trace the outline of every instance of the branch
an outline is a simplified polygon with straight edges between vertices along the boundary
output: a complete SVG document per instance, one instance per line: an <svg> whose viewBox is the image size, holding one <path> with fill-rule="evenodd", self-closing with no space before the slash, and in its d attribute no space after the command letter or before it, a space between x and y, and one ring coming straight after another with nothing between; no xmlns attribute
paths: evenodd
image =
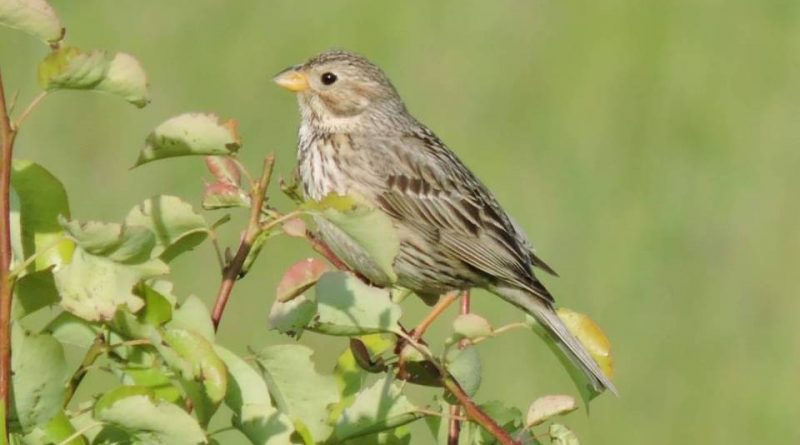
<svg viewBox="0 0 800 445"><path fill-rule="evenodd" d="M0 73L0 129L2 133L2 147L0 151L0 401L4 406L4 412L9 413L11 374L11 337L10 326L12 295L14 282L10 274L11 259L10 208L9 203L11 162L16 132L10 120L6 103L5 94L2 77ZM7 415L1 420L7 423Z"/></svg>
<svg viewBox="0 0 800 445"><path fill-rule="evenodd" d="M471 399L464 391L459 384L442 363L433 356L428 349L424 347L416 340L411 336L401 331L396 333L416 349L436 368L439 373L442 386L456 398L465 411L467 418L478 424L495 437L501 445L521 445L520 442L516 441L500 426L476 404Z"/></svg>
<svg viewBox="0 0 800 445"><path fill-rule="evenodd" d="M236 281L238 279L245 261L257 236L261 233L260 216L273 170L275 161L273 155L268 155L265 160L261 176L258 183L251 189L250 197L251 201L250 218L236 254L224 270L223 279L217 294L215 305L212 315L212 320L216 331L221 320L224 310Z"/></svg>
<svg viewBox="0 0 800 445"><path fill-rule="evenodd" d="M461 428L461 422L459 419L461 412L460 406L454 405L450 407L450 412L451 416L449 421L448 438L448 445L458 445ZM466 314L470 312L470 293L468 289L462 293L460 312L462 314ZM458 346L462 348L467 344L463 339Z"/></svg>
<svg viewBox="0 0 800 445"><path fill-rule="evenodd" d="M412 338L415 340L419 340L436 318L440 315L457 299L460 294L452 292L441 297L441 298L426 317L422 320L416 328L414 328Z"/></svg>

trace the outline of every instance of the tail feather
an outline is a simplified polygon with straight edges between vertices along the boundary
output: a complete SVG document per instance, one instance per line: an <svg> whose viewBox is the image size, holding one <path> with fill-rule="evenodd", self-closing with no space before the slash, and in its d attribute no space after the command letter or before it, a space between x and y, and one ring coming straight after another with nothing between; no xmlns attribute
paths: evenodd
<svg viewBox="0 0 800 445"><path fill-rule="evenodd" d="M569 332L568 328L561 320L548 302L524 290L506 287L497 287L490 289L503 298L526 311L531 315L553 335L559 347L572 362L582 370L596 390L606 389L618 396L619 394L615 386L600 368L591 355L577 338Z"/></svg>

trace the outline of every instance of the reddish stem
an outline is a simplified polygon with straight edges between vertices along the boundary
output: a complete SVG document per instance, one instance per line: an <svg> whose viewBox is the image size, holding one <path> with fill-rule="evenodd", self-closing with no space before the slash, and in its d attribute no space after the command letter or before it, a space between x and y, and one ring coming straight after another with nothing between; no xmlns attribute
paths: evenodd
<svg viewBox="0 0 800 445"><path fill-rule="evenodd" d="M212 316L215 331L218 327L234 286L241 273L245 261L252 248L253 243L260 232L260 217L268 186L274 167L274 156L270 155L265 159L261 177L258 183L253 186L251 192L251 210L248 225L242 237L238 250L234 257L224 270L222 282L218 291Z"/></svg>
<svg viewBox="0 0 800 445"><path fill-rule="evenodd" d="M16 132L9 118L2 78L0 73L0 127L2 131L2 148L0 152L0 403L4 404L6 416L1 420L6 421L9 409L11 386L11 337L10 326L12 293L14 284L10 275L11 258L12 254L10 228L10 177L13 148ZM3 431L7 431L7 426Z"/></svg>

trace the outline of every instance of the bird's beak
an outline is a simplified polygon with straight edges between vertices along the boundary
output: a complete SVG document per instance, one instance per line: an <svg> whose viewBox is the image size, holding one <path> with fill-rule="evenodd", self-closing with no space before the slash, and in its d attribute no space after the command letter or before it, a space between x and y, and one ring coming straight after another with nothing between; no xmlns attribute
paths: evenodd
<svg viewBox="0 0 800 445"><path fill-rule="evenodd" d="M276 75L273 79L274 82L281 87L293 92L301 92L307 90L309 87L308 77L305 73L301 71L299 66L293 66L282 71Z"/></svg>

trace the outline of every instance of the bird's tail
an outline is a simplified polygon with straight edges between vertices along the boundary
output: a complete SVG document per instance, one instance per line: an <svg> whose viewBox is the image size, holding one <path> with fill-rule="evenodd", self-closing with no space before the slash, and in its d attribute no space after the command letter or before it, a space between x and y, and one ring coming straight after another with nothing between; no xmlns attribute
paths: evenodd
<svg viewBox="0 0 800 445"><path fill-rule="evenodd" d="M526 311L536 319L553 337L559 347L565 354L567 358L583 371L594 388L599 391L605 388L614 394L619 395L617 389L583 345L569 330L551 306L540 298L522 289L507 287L497 287L490 289L503 298Z"/></svg>

